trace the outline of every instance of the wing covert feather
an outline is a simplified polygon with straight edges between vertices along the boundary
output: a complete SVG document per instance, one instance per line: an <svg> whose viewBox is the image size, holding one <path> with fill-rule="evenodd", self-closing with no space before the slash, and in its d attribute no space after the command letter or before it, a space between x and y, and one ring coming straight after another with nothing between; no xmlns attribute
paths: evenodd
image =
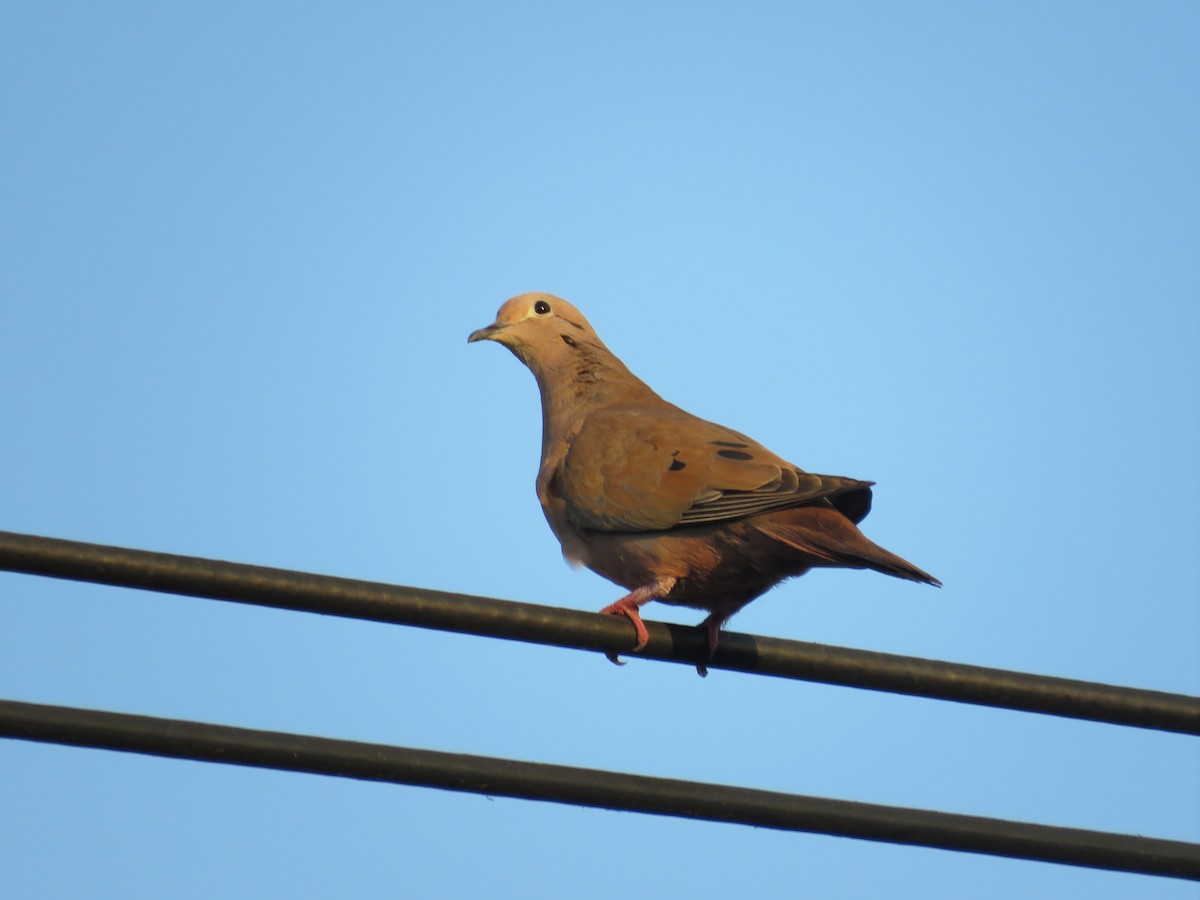
<svg viewBox="0 0 1200 900"><path fill-rule="evenodd" d="M566 504L571 523L588 530L625 532L654 531L741 518L767 511L800 505L838 492L866 488L870 483L852 479L806 473L741 434L668 406L650 411L627 407L602 410L589 416L566 452L555 483Z"/></svg>

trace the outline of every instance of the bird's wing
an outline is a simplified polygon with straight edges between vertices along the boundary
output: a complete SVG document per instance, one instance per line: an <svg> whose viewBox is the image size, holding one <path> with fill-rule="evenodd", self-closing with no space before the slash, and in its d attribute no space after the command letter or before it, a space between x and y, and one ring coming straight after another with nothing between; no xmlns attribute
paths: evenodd
<svg viewBox="0 0 1200 900"><path fill-rule="evenodd" d="M770 510L796 506L839 493L866 490L871 483L847 478L807 473L791 465L742 434L697 418L666 403L649 407L622 407L600 410L589 416L573 439L556 474L554 490L565 501L568 520L582 529L616 532L657 531L742 518Z"/></svg>

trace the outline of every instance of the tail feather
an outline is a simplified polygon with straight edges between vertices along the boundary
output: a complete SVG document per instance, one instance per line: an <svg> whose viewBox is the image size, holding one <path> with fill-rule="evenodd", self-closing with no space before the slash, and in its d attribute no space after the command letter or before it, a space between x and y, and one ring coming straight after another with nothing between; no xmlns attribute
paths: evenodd
<svg viewBox="0 0 1200 900"><path fill-rule="evenodd" d="M764 535L809 556L820 560L827 566L854 568L867 568L895 577L941 587L941 581L895 554L873 543L848 519L835 509L809 506L770 515L754 522L754 527Z"/></svg>

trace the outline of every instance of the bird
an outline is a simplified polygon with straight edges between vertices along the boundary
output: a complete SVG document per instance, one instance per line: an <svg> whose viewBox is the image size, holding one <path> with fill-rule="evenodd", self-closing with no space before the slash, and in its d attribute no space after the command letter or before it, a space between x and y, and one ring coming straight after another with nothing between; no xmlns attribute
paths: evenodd
<svg viewBox="0 0 1200 900"><path fill-rule="evenodd" d="M629 592L599 612L628 618L635 628L635 653L650 641L639 609L652 601L704 610L709 661L716 652L721 627L747 604L781 582L817 567L869 569L899 578L940 587L940 580L869 540L857 526L871 509L873 481L806 472L740 432L695 416L661 398L610 351L581 312L563 298L534 291L513 297L501 306L493 323L470 334L467 342L491 341L505 346L530 369L538 384L542 411L542 442L535 489L545 516L569 563L585 566Z"/></svg>

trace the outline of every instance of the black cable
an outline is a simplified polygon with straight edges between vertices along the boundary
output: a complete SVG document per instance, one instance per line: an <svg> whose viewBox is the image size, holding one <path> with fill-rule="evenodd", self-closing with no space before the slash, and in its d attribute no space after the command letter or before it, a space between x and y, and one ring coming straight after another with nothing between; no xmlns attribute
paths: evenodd
<svg viewBox="0 0 1200 900"><path fill-rule="evenodd" d="M174 555L0 532L0 569L278 608L415 626L610 653L619 653L693 665L706 661L706 643L700 629L647 621L650 643L641 652L632 655L633 630L627 620L580 611ZM1200 734L1200 698L1181 695L728 632L724 634L709 667L870 689L1189 734Z"/></svg>
<svg viewBox="0 0 1200 900"><path fill-rule="evenodd" d="M168 719L0 700L0 736L30 740L437 788L832 835L1156 875L1200 880L1200 845L1174 841L853 802L588 769L439 752Z"/></svg>

